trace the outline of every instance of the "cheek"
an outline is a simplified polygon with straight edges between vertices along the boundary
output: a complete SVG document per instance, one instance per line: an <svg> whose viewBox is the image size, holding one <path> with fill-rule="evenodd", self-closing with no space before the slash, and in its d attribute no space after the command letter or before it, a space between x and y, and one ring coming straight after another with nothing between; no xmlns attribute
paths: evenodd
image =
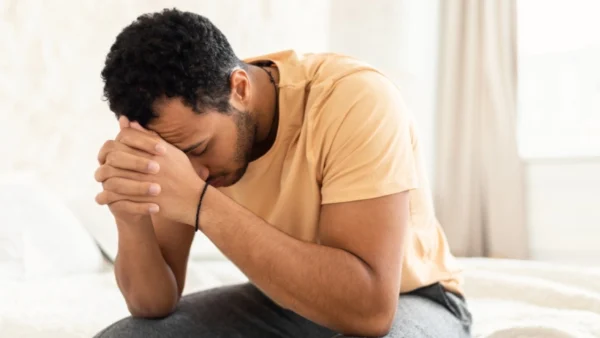
<svg viewBox="0 0 600 338"><path fill-rule="evenodd" d="M225 174L233 170L237 169L238 165L235 161L235 143L223 140L223 141L214 140L212 143L208 152L199 156L189 156L190 161L198 173L201 168L207 168L211 175Z"/></svg>
<svg viewBox="0 0 600 338"><path fill-rule="evenodd" d="M234 141L229 139L230 140L224 140L217 145L216 144L211 156L216 165L217 164L219 168L231 168L235 164L234 162L236 151L236 145Z"/></svg>
<svg viewBox="0 0 600 338"><path fill-rule="evenodd" d="M235 159L237 151L237 135L230 133L225 134L224 132L216 141L210 155L215 158L215 160L225 166L231 166Z"/></svg>

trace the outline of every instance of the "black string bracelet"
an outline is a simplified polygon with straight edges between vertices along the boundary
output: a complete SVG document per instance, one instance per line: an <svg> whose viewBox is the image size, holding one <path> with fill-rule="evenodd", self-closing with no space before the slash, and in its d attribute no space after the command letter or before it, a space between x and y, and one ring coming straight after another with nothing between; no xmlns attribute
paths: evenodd
<svg viewBox="0 0 600 338"><path fill-rule="evenodd" d="M195 231L197 232L199 229L199 217L201 205L202 202L205 194L209 185L208 181L207 183L206 181L205 184L201 194L200 197L197 208L195 222Z"/></svg>

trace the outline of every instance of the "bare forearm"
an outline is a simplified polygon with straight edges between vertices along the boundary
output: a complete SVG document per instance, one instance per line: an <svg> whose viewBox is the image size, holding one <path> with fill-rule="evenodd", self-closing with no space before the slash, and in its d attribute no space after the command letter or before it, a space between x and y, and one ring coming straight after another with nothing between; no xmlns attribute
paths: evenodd
<svg viewBox="0 0 600 338"><path fill-rule="evenodd" d="M377 328L385 325L385 311L389 308L378 289L378 277L366 263L356 256L346 251L298 240L282 232L215 190L207 191L205 211L201 215L202 230L249 278L258 287L277 303L327 327L346 333L375 336L378 332L365 332L365 328Z"/></svg>
<svg viewBox="0 0 600 338"><path fill-rule="evenodd" d="M169 314L177 303L179 295L175 278L171 270L163 258L151 224L147 225L125 224L117 221L119 240L118 254L115 264L115 271L117 282L132 315L142 317L160 317Z"/></svg>

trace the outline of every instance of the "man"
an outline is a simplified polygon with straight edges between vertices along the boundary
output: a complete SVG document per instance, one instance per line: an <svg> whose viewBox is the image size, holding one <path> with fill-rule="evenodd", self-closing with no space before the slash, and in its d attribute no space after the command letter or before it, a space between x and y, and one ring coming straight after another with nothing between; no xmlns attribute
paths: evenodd
<svg viewBox="0 0 600 338"><path fill-rule="evenodd" d="M462 295L460 274L434 213L413 122L395 86L374 68L350 58L334 55L301 55L288 51L240 61L221 32L207 18L187 12L169 10L141 16L119 34L107 57L102 75L110 108L118 116L121 130L116 139L106 142L99 154L100 167L94 175L104 188L96 199L99 204L108 205L116 220L119 236L119 252L114 266L117 282L132 315L99 332L98 337L340 337L359 336L412 337L469 337L470 316ZM198 228L249 278L250 283L214 289L182 297L189 249Z"/></svg>

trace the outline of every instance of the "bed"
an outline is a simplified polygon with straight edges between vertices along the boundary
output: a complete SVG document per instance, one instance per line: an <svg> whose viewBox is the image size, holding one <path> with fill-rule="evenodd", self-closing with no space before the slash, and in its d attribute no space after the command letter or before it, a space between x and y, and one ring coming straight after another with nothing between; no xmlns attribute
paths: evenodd
<svg viewBox="0 0 600 338"><path fill-rule="evenodd" d="M466 290L475 319L473 331L475 337L538 337L542 338L565 337L600 337L600 271L532 262L483 259L463 259L466 279ZM0 336L14 338L21 337L34 338L60 337L64 338L89 337L105 326L127 314L127 310L115 283L111 268L107 265L102 272L90 274L76 274L65 277L42 278L23 281L0 281ZM212 287L246 281L244 275L230 262L223 260L191 261L185 294Z"/></svg>

